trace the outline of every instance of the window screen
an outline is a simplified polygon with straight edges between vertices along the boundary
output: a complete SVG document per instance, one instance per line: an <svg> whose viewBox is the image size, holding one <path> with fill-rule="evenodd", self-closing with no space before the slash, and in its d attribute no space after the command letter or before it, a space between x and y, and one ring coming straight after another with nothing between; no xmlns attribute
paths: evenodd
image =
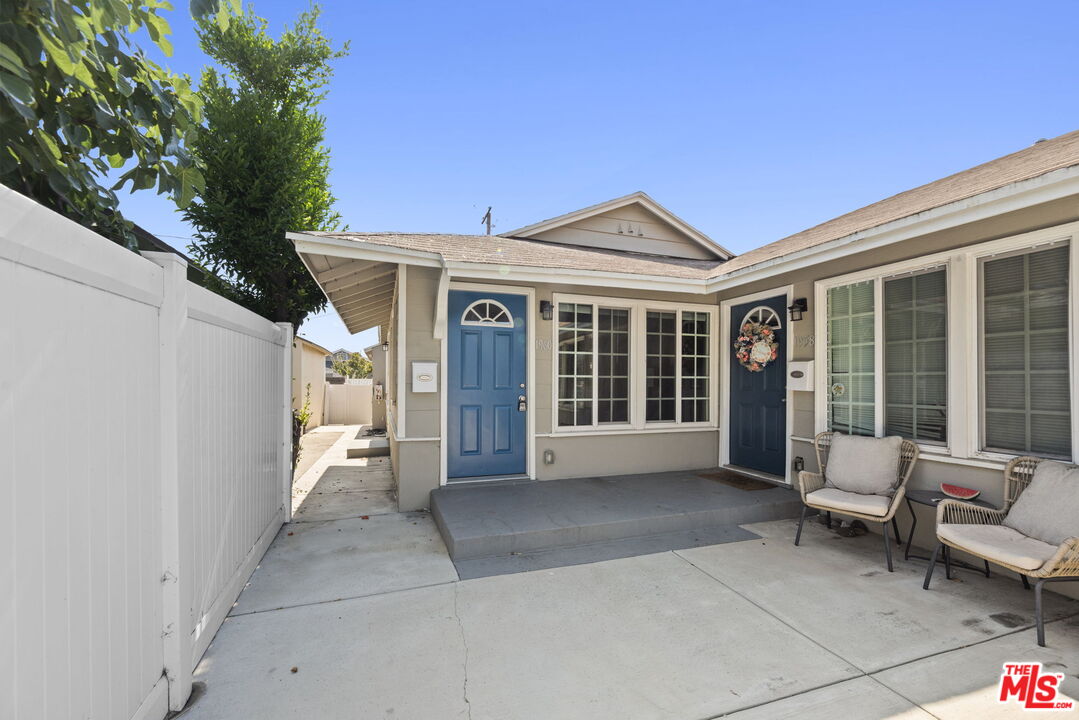
<svg viewBox="0 0 1079 720"><path fill-rule="evenodd" d="M1070 402L1068 336L1068 281L1069 251L1067 245L985 261L982 266L982 349L983 445L985 449L1063 457L1071 457Z"/></svg>
<svg viewBox="0 0 1079 720"><path fill-rule="evenodd" d="M860 283L832 288L828 292L828 371L829 385L828 419L830 429L850 434L875 435L874 310L874 281Z"/></svg>
<svg viewBox="0 0 1079 720"><path fill-rule="evenodd" d="M886 280L883 291L884 316L885 430L887 435L897 435L923 442L944 444L947 439L947 282L945 269L938 269L914 275Z"/></svg>

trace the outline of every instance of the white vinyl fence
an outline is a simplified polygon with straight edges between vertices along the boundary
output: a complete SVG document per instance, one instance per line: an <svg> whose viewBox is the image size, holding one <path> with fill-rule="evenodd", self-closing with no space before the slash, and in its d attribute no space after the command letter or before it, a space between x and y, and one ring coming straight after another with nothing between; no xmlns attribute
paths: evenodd
<svg viewBox="0 0 1079 720"><path fill-rule="evenodd" d="M340 385L328 384L326 388L325 423L350 425L357 424L370 424L372 420L372 399L373 385L371 379L358 379Z"/></svg>
<svg viewBox="0 0 1079 720"><path fill-rule="evenodd" d="M290 384L291 326L274 324L187 281L183 260L169 253L135 254L5 188L0 192L0 718L145 718L156 720L183 706L190 692L192 671L290 509Z"/></svg>

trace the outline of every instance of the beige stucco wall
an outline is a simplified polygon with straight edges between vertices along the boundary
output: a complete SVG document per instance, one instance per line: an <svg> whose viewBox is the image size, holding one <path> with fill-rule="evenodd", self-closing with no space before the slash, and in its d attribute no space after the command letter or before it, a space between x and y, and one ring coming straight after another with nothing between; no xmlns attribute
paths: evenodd
<svg viewBox="0 0 1079 720"><path fill-rule="evenodd" d="M308 432L324 423L325 378L325 354L321 348L301 338L296 338L293 345L292 356L292 406L294 410L300 409L304 403L307 385L310 384L310 402L311 418L307 426Z"/></svg>

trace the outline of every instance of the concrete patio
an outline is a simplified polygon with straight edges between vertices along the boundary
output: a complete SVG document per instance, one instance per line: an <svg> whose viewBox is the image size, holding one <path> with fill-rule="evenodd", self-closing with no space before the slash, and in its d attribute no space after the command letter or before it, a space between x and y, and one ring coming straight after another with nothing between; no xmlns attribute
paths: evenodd
<svg viewBox="0 0 1079 720"><path fill-rule="evenodd" d="M1015 716L1019 709L995 703L995 687L1004 661L1037 660L1066 675L1064 692L1079 698L1079 602L1047 592L1048 648L1035 645L1031 596L1015 579L964 572L948 583L941 572L931 592L921 590L924 563L899 561L893 575L883 569L878 535L842 539L815 522L807 526L800 549L791 545L796 522L784 519L743 526L753 539L580 565L460 581L429 514L407 513L285 525L195 673L205 692L183 715L191 720L247 718L549 718L794 718L982 718Z"/></svg>

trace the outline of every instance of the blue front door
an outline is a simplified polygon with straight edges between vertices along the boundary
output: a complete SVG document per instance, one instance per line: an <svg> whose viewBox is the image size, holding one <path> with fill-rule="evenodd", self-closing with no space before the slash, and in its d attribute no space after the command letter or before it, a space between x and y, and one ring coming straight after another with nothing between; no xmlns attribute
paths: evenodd
<svg viewBox="0 0 1079 720"><path fill-rule="evenodd" d="M786 469L786 372L787 342L785 322L786 312L786 297L781 296L731 307L731 335L726 350L730 355L730 422L729 443L731 464L784 477ZM759 371L750 371L734 358L732 346L746 320L764 323L774 331L779 347L776 359Z"/></svg>
<svg viewBox="0 0 1079 720"><path fill-rule="evenodd" d="M448 305L447 462L449 479L524 474L526 470L526 428L527 408L523 399L526 395L527 363L526 298L522 295L455 290L449 292Z"/></svg>

